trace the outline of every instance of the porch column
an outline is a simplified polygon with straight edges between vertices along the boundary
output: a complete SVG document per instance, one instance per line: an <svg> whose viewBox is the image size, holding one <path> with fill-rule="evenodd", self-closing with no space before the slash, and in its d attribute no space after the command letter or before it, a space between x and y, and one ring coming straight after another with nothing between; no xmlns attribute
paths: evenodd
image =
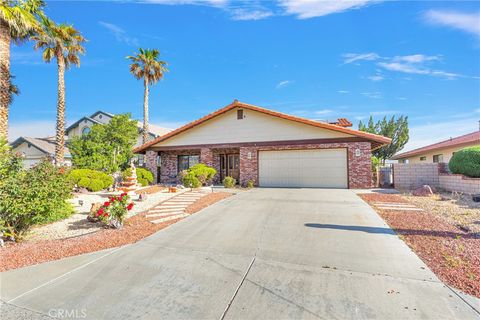
<svg viewBox="0 0 480 320"><path fill-rule="evenodd" d="M208 166L213 167L214 165L214 160L213 151L209 148L201 148L200 151L200 162Z"/></svg>
<svg viewBox="0 0 480 320"><path fill-rule="evenodd" d="M258 152L257 148L253 147L240 147L239 153L240 161L240 183L242 186L246 186L248 181L253 181L255 186L258 186Z"/></svg>
<svg viewBox="0 0 480 320"><path fill-rule="evenodd" d="M147 169L151 171L153 173L155 184L158 180L158 176L157 161L158 152L149 150L150 151L146 151L146 159L145 164Z"/></svg>

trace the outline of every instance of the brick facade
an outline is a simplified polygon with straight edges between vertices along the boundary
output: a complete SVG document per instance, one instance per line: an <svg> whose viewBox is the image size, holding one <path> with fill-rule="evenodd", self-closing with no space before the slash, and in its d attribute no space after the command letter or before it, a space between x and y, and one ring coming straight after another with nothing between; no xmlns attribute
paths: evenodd
<svg viewBox="0 0 480 320"><path fill-rule="evenodd" d="M259 147L251 146L228 148L228 145L214 148L203 147L195 150L186 150L160 151L161 161L161 175L160 179L161 183L172 184L180 183L178 176L177 159L177 155L200 155L200 161L217 169L218 173L214 180L214 183L221 183L220 178L220 154L231 153L239 153L240 157L240 184L246 185L249 180L254 181L255 185L258 185L258 151L278 150L311 149L346 148L348 156L348 180L349 188L370 188L372 185L371 181L372 177L371 164L371 146L370 142L344 142L338 143L291 145L281 145L263 146ZM356 155L356 150L359 150L359 155Z"/></svg>
<svg viewBox="0 0 480 320"><path fill-rule="evenodd" d="M158 152L154 151L147 151L145 157L145 167L153 173L154 177L154 181L158 181L158 180L157 171L158 173L157 166L157 160Z"/></svg>

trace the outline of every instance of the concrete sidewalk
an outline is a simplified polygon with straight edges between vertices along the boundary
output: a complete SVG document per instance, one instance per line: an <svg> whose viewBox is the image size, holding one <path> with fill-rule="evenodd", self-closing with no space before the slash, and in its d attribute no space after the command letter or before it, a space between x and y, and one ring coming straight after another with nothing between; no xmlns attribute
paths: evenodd
<svg viewBox="0 0 480 320"><path fill-rule="evenodd" d="M233 196L179 222L133 245L1 273L1 299L9 305L2 307L1 319L29 314L30 318L55 317L60 312L74 312L89 319L228 319L297 319L301 318L382 319L479 319L480 315L471 307L479 301L473 299L468 303L436 278L420 259L407 247L369 206L349 190L287 189L258 189Z"/></svg>

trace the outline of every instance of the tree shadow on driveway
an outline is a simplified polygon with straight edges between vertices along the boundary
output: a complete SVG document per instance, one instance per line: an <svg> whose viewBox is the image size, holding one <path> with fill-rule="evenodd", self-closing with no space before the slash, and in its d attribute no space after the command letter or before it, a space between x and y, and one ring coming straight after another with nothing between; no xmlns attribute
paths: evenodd
<svg viewBox="0 0 480 320"><path fill-rule="evenodd" d="M399 229L395 229L395 231L390 228L378 227L363 226L345 225L329 224L309 223L305 223L304 225L311 228L328 229L349 231L353 231L369 233L374 234L383 234L394 235L398 234L405 235L432 236L431 237L455 238L474 239L480 239L480 233L462 233L446 231L430 230Z"/></svg>

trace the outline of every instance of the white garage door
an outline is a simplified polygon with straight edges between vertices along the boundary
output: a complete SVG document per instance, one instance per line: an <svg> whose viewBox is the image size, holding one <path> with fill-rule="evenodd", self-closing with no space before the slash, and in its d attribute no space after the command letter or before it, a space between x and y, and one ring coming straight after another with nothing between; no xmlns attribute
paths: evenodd
<svg viewBox="0 0 480 320"><path fill-rule="evenodd" d="M313 187L336 188L348 188L347 159L347 154L346 149L316 149L312 150L293 150L271 151L259 151L259 184L263 187Z"/></svg>

